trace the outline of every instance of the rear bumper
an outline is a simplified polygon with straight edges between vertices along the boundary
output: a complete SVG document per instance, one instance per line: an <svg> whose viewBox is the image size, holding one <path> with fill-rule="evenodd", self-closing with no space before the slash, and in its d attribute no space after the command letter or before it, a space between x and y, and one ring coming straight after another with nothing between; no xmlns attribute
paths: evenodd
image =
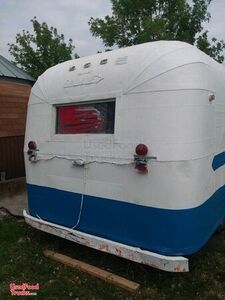
<svg viewBox="0 0 225 300"><path fill-rule="evenodd" d="M136 262L140 263L162 270L170 272L188 272L189 268L188 259L180 256L167 256L148 251L142 250L138 248L119 243L106 239L96 236L85 233L62 226L33 217L28 213L24 209L23 213L26 223L37 229L41 230L80 244L105 252L127 259Z"/></svg>

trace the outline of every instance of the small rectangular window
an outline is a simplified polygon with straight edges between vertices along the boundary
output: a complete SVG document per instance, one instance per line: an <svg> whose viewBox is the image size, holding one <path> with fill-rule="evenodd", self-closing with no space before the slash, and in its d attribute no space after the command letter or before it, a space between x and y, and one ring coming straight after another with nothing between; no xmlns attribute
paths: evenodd
<svg viewBox="0 0 225 300"><path fill-rule="evenodd" d="M82 134L86 133L93 134L110 134L114 133L115 113L115 100L108 100L103 102L92 102L86 103L61 106L56 107L57 112L56 127L56 134Z"/></svg>

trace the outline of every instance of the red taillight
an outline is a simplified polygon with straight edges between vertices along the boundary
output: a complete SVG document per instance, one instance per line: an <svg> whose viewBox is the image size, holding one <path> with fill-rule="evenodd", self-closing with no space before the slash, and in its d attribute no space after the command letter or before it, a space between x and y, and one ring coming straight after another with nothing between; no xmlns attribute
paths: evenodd
<svg viewBox="0 0 225 300"><path fill-rule="evenodd" d="M29 150L36 150L37 148L36 142L34 141L29 141L28 146Z"/></svg>
<svg viewBox="0 0 225 300"><path fill-rule="evenodd" d="M148 147L144 144L138 144L135 149L136 155L134 155L135 167L136 171L140 173L148 173L148 168L147 163L148 159L147 155L148 151Z"/></svg>
<svg viewBox="0 0 225 300"><path fill-rule="evenodd" d="M137 145L135 150L136 154L140 156L144 156L147 155L148 151L148 147L144 144L141 144Z"/></svg>
<svg viewBox="0 0 225 300"><path fill-rule="evenodd" d="M143 164L140 163L136 164L135 168L137 172L138 171L140 173L148 173L148 169L147 164Z"/></svg>

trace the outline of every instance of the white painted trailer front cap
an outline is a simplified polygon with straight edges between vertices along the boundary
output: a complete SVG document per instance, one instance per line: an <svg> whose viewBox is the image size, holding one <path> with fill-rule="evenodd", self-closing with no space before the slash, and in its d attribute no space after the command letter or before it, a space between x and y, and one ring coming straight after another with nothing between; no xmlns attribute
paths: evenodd
<svg viewBox="0 0 225 300"><path fill-rule="evenodd" d="M135 205L134 215L140 206L150 210L172 212L179 216L181 212L192 211L204 205L224 184L224 168L212 169L213 157L225 149L224 131L225 127L225 71L224 67L193 46L185 43L173 41L161 41L138 45L65 62L49 69L38 79L31 92L28 109L25 144L25 160L28 185L34 186L40 191L38 196L34 195L35 205L39 206L41 213L34 211L24 215L28 223L37 228L79 242L83 239L93 247L99 249L108 246L109 252L116 254L116 249L121 251L123 257L167 270L188 271L188 260L182 257L168 257L142 249L157 250L164 233L163 250L173 248L173 243L183 241L181 251L160 253L194 253L186 251L186 236L177 224L181 225L183 219L176 219L178 223L173 226L173 220L159 223L157 217L155 223L138 229L138 234L145 232L143 239L149 238L148 245L144 247L137 241L129 245L139 245L140 249L126 245L126 232L122 238L112 241L101 237L109 237L114 224L122 224L118 228L127 227L131 228L135 221L126 219L128 224L120 223L120 219L114 219L106 235L102 233L108 220L104 219L101 229L95 236L74 230L80 222L85 204L84 195L103 201L113 201L121 207ZM115 126L113 134L56 134L56 121L57 106L104 100L114 99L116 104L115 115ZM80 207L78 217L67 227L64 220L60 223L61 211L45 218L40 214L47 215L49 209L45 206L49 199L45 190L61 192L81 196ZM149 173L143 174L135 173L134 155L136 146L141 143L147 145L149 151L148 155L157 158L148 162ZM31 140L37 141L37 158L34 163L30 162L26 154L27 144ZM208 215L202 214L202 219L197 219L194 212L193 223L202 228L206 225L211 209ZM193 246L194 229L190 231L189 236L190 243L189 248ZM155 232L160 239L151 247L151 242ZM141 225L143 216L139 215L135 226ZM146 215L144 220L149 220L157 214ZM72 218L75 213L71 208L68 215ZM183 228L187 229L189 223L185 222ZM152 235L148 235L148 228L152 229ZM102 220L96 217L95 225ZM50 208L55 205L54 201L49 203ZM63 205L59 196L58 206ZM119 245L116 240L125 241ZM154 231L155 227L162 233ZM205 240L210 237L204 235ZM60 227L58 223L66 226ZM167 231L167 225L171 230Z"/></svg>
<svg viewBox="0 0 225 300"><path fill-rule="evenodd" d="M214 175L211 165L212 156L215 151L215 120L214 111L224 106L225 76L224 67L193 46L182 42L170 41L160 41L133 46L65 62L49 69L39 77L32 90L29 102L28 109L25 143L25 154L27 150L27 143L31 140L37 140L39 149L38 160L43 161L42 167L26 165L28 183L63 189L73 192L82 192L82 183L74 183L67 167L73 160L80 159L86 163L105 163L105 172L113 174L113 178L127 177L130 181L124 192L120 182L104 182L104 189L101 185L101 179L92 179L87 186L88 192L93 195L135 203L138 199L139 181L143 199L152 199L139 203L155 207L180 209L196 207L201 204L215 192ZM78 135L65 135L55 134L55 106L111 98L116 98L115 131L113 135L84 134ZM120 176L116 175L118 170L117 165L129 165L133 163L135 146L140 143L145 143L149 148L149 155L158 159L149 163L151 180L146 176L140 179L136 173L126 170L130 167L120 169ZM65 177L54 176L46 178L52 158L55 164L51 166L56 174L59 168ZM101 167L93 164L93 174L99 173ZM68 163L60 162L60 158L68 160ZM220 188L221 182L216 182L216 188ZM101 60L107 60L106 64L101 64ZM212 96L216 97L214 101L209 101ZM89 68L83 67L89 63Z"/></svg>

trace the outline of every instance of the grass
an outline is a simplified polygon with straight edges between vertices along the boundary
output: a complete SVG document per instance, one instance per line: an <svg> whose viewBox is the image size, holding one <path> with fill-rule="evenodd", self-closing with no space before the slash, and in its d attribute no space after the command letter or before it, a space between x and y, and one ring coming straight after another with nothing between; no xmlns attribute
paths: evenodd
<svg viewBox="0 0 225 300"><path fill-rule="evenodd" d="M34 298L38 299L51 300L55 299L66 300L70 299L75 300L115 300L140 300L169 299L208 300L225 299L225 231L213 236L204 249L190 258L190 272L177 274L164 272L142 265L138 264L110 255L93 250L36 230L30 227L23 222L11 217L5 217L0 223L0 300L12 299L8 288L10 283L20 284L25 283L34 284L38 282L40 285L40 289ZM137 293L133 294L76 270L70 268L44 257L42 251L45 249L50 249L90 263L97 266L140 283L141 287Z"/></svg>

